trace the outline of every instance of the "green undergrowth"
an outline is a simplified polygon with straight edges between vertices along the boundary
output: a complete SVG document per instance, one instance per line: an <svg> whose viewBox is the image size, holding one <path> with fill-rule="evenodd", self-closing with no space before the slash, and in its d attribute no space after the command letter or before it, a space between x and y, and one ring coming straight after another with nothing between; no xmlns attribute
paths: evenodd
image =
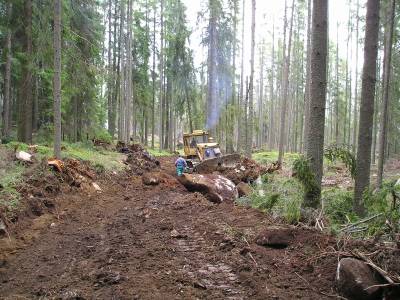
<svg viewBox="0 0 400 300"><path fill-rule="evenodd" d="M18 204L20 200L20 194L18 191L18 187L23 180L23 175L26 169L23 165L17 164L12 163L6 168L0 170L0 206L4 206L7 211L12 211L17 208Z"/></svg>
<svg viewBox="0 0 400 300"><path fill-rule="evenodd" d="M124 156L118 152L105 150L100 148L94 148L91 142L86 143L62 143L62 158L72 158L89 162L96 169L108 171L120 171L124 169L124 165L122 162ZM37 145L35 156L39 160L53 157L53 149L51 145ZM20 151L28 151L29 147L27 144L16 142L10 142L5 146L10 149L17 149Z"/></svg>
<svg viewBox="0 0 400 300"><path fill-rule="evenodd" d="M174 154L166 150L162 150L160 151L159 149L155 149L147 148L146 150L152 155L156 157L169 156L173 156Z"/></svg>
<svg viewBox="0 0 400 300"><path fill-rule="evenodd" d="M259 152L253 153L252 158L259 163L264 164L269 164L277 161L279 153L276 151L261 151ZM285 164L290 165L295 159L299 157L299 153L291 153L289 152L284 154L284 159L283 159Z"/></svg>
<svg viewBox="0 0 400 300"><path fill-rule="evenodd" d="M331 188L323 190L322 197L324 213L328 220L330 228L333 233L344 233L346 228L349 228L350 224L354 224L350 230L351 235L358 237L372 237L378 235L389 235L395 231L399 231L398 227L400 219L399 203L400 187L395 185L395 181L385 181L381 189L377 190L369 190L364 193L364 202L366 213L364 217L360 218L353 210L353 191L344 191L338 188ZM371 219L366 222L363 221L367 219Z"/></svg>
<svg viewBox="0 0 400 300"><path fill-rule="evenodd" d="M298 222L300 218L300 209L302 201L302 186L293 178L287 178L277 175L265 175L261 178L261 182L259 182L253 186L253 193L248 197L238 199L237 202L241 205L247 205L278 217L282 217L287 222L293 224Z"/></svg>

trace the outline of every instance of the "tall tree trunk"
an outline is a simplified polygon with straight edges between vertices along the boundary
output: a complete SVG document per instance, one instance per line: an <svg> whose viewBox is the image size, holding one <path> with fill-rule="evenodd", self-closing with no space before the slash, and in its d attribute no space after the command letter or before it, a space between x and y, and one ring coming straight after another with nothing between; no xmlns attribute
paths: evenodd
<svg viewBox="0 0 400 300"><path fill-rule="evenodd" d="M8 28L7 32L6 43L6 61L4 79L4 93L3 116L3 122L2 126L3 132L2 131L3 138L7 139L10 135L10 131L11 107L11 76L12 54L12 47L11 49L12 41L12 35L11 28ZM11 20L12 6L11 2L8 6L7 13L10 20ZM8 26L11 26L10 22L9 22Z"/></svg>
<svg viewBox="0 0 400 300"><path fill-rule="evenodd" d="M252 13L251 36L251 51L250 66L251 70L250 71L249 94L249 116L248 118L250 122L248 125L249 127L248 140L246 140L246 155L251 158L252 154L253 140L254 115L254 69L255 47L255 15L256 5L255 0L252 0Z"/></svg>
<svg viewBox="0 0 400 300"><path fill-rule="evenodd" d="M152 78L152 114L151 119L152 124L151 141L151 148L154 149L155 143L155 109L156 87L156 17L157 9L156 2L154 2L153 7L153 13L154 11L153 18L153 54L152 52L153 57Z"/></svg>
<svg viewBox="0 0 400 300"><path fill-rule="evenodd" d="M309 128L310 106L310 88L311 66L311 34L312 27L311 29L312 19L312 5L311 0L308 0L307 11L308 11L307 24L307 44L306 73L306 78L304 106L304 114L303 137L303 149L307 149L307 141Z"/></svg>
<svg viewBox="0 0 400 300"><path fill-rule="evenodd" d="M242 21L241 44L241 63L240 86L240 97L238 97L238 106L237 111L238 115L237 122L237 151L240 152L243 150L244 133L245 131L243 127L243 116L242 112L244 104L244 30L245 8L245 0L243 0L242 5Z"/></svg>
<svg viewBox="0 0 400 300"><path fill-rule="evenodd" d="M214 137L216 133L216 126L219 118L216 105L217 93L217 31L217 5L218 5L216 0L209 0L210 13L209 20L208 30L209 38L208 61L208 80L207 103L207 112L206 127L208 131L209 129L211 133Z"/></svg>
<svg viewBox="0 0 400 300"><path fill-rule="evenodd" d="M160 0L160 19L161 17L160 26L160 59L159 57L160 65L160 89L159 94L160 100L159 98L160 108L159 106L160 112L160 122L159 137L160 151L165 148L164 147L163 139L164 135L164 112L163 110L164 104L164 55L163 51L164 45L164 15L163 17L164 11L164 0Z"/></svg>
<svg viewBox="0 0 400 300"><path fill-rule="evenodd" d="M282 100L281 114L280 127L279 152L278 157L278 163L281 164L283 159L285 143L286 129L287 99L289 95L289 77L290 65L291 53L292 33L293 27L294 9L295 1L293 0L292 3L291 21L290 25L289 34L288 47L288 51L287 55L285 59L283 75L283 79Z"/></svg>
<svg viewBox="0 0 400 300"><path fill-rule="evenodd" d="M320 202L321 185L323 168L323 149L324 139L325 117L326 96L327 56L328 47L327 39L328 33L327 29L328 11L328 1L324 0L313 0L312 17L312 41L311 46L312 50L311 57L310 100L310 105L309 128L306 146L306 155L310 162L310 166L315 176L317 186L317 190L306 194L304 205L306 207L318 207Z"/></svg>
<svg viewBox="0 0 400 300"><path fill-rule="evenodd" d="M61 0L55 0L54 3L54 83L53 81L54 86L53 90L54 96L54 129L55 133L54 138L54 154L57 159L61 159Z"/></svg>
<svg viewBox="0 0 400 300"><path fill-rule="evenodd" d="M393 34L394 19L395 9L395 0L391 0L388 8L387 17L387 23L385 27L385 33L386 35L384 49L384 59L383 86L382 104L381 113L381 119L380 123L381 127L379 133L379 146L378 163L377 186L382 187L383 170L385 158L385 147L387 135L387 120L388 116L389 94L389 85L391 70L391 58L392 54Z"/></svg>
<svg viewBox="0 0 400 300"><path fill-rule="evenodd" d="M262 43L261 47L262 47L261 51L260 64L260 70L259 87L259 91L258 112L258 120L259 122L258 127L259 133L258 131L257 146L258 148L262 148L264 135L263 137L263 130L262 130L264 122L263 118L264 114L263 108L264 102L263 100L264 96L264 43Z"/></svg>
<svg viewBox="0 0 400 300"><path fill-rule="evenodd" d="M117 33L117 18L118 6L115 2L114 9L114 18L113 35L114 39L113 44L113 68L112 85L113 87L112 96L111 117L110 124L109 124L112 137L114 137L116 129L117 103L118 105L119 73L119 55L117 55L117 40L119 44L119 33ZM116 61L118 56L118 62Z"/></svg>
<svg viewBox="0 0 400 300"><path fill-rule="evenodd" d="M356 75L355 82L355 91L354 110L353 131L353 150L354 154L357 147L357 130L358 116L357 118L358 112L358 81L359 77L358 70L358 65L359 45L359 18L360 20L359 13L359 0L357 0L357 5L356 26L356 61L356 68L355 77Z"/></svg>
<svg viewBox="0 0 400 300"><path fill-rule="evenodd" d="M112 55L112 16L112 1L110 0L108 2L108 37L109 35L108 44L108 57L107 61L108 65L107 72L107 98L108 126L108 131L111 136L113 136L114 132L113 119L113 108L112 93L113 89L112 85L113 81L112 82L113 76Z"/></svg>
<svg viewBox="0 0 400 300"><path fill-rule="evenodd" d="M274 106L275 97L274 92L275 72L274 73L275 67L275 25L273 22L272 37L272 45L271 60L270 91L270 112L269 137L268 135L269 141L269 149L271 150L274 148L275 144L275 136L274 117L275 113Z"/></svg>
<svg viewBox="0 0 400 300"><path fill-rule="evenodd" d="M335 143L339 145L339 103L340 99L339 94L339 22L337 22L337 30L336 51L336 62L335 69L336 73L335 100Z"/></svg>
<svg viewBox="0 0 400 300"><path fill-rule="evenodd" d="M125 131L124 127L125 123L125 106L124 102L125 96L125 36L124 32L125 16L125 0L121 0L120 3L121 16L120 19L120 26L119 49L119 77L118 75L119 81L119 103L118 107L119 113L118 112L119 119L118 139L125 142Z"/></svg>
<svg viewBox="0 0 400 300"><path fill-rule="evenodd" d="M128 0L127 13L127 50L126 48L127 54L127 65L126 69L127 73L126 80L126 88L125 111L126 114L125 119L125 131L126 129L125 138L125 143L129 143L131 135L132 121L132 117L134 114L134 104L132 82L132 12L132 0Z"/></svg>
<svg viewBox="0 0 400 300"><path fill-rule="evenodd" d="M22 67L22 81L19 105L20 105L20 112L18 126L18 140L27 143L32 143L32 107L33 109L32 100L32 0L25 0L24 5L24 24L25 26L24 47L26 58L26 60Z"/></svg>
<svg viewBox="0 0 400 300"><path fill-rule="evenodd" d="M234 108L236 104L236 61L237 39L237 25L238 21L237 17L238 9L238 0L233 0L233 35L234 33L232 44L232 64L231 79L230 77L231 83L231 103L228 107L229 111L227 112L229 119L229 124L227 129L226 150L227 153L234 153L234 141L235 117Z"/></svg>
<svg viewBox="0 0 400 300"><path fill-rule="evenodd" d="M380 0L367 0L367 7L364 53L364 62L362 80L362 84L359 127L357 153L356 172L354 194L354 204L353 202L354 211L359 215L364 215L365 209L362 200L364 191L368 188L370 179L371 148L375 90L376 74L376 68L378 41Z"/></svg>

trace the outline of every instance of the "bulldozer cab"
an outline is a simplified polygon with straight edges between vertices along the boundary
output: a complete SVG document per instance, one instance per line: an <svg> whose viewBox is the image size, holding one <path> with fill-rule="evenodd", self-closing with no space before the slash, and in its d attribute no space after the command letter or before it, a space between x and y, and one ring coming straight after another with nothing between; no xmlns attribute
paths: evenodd
<svg viewBox="0 0 400 300"><path fill-rule="evenodd" d="M222 155L219 144L214 141L207 131L200 130L196 130L191 133L187 133L183 135L184 153L190 171L205 173L215 170L222 167L235 166L240 160L240 155L236 154Z"/></svg>
<svg viewBox="0 0 400 300"><path fill-rule="evenodd" d="M200 130L196 130L191 133L184 134L183 138L184 148L184 152L185 156L189 159L196 158L202 161L203 160L212 158L217 157L221 154L218 143L214 143L209 135L207 131Z"/></svg>

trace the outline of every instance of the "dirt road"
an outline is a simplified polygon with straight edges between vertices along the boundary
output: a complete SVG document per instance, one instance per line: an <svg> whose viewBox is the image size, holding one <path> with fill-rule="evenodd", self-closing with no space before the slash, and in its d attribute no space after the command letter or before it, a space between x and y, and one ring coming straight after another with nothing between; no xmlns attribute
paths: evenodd
<svg viewBox="0 0 400 300"><path fill-rule="evenodd" d="M289 247L282 249L268 248L255 244L254 239L259 232L272 225L265 215L255 210L236 206L232 203L212 204L201 195L189 193L177 182L173 181L154 187L143 186L139 176L112 178L98 182L103 190L100 194L92 193L88 195L77 190L59 195L55 200L56 208L51 214L45 214L33 220L30 228L10 239L15 247L9 246L8 251L13 253L0 264L0 299L336 299L333 286L336 264L335 257L323 256L334 244L333 240L314 231L299 228L294 230L294 240ZM164 171L172 172L172 159L163 159ZM7 243L5 238L2 245L4 250Z"/></svg>

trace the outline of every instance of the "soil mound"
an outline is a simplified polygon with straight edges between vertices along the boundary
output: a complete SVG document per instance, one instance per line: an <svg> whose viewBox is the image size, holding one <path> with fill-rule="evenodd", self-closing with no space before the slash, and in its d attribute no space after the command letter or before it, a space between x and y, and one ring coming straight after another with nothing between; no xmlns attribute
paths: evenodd
<svg viewBox="0 0 400 300"><path fill-rule="evenodd" d="M272 173L280 169L281 166L277 163L273 163L273 164L269 166L265 166L258 163L256 161L246 157L242 156L239 162L233 167L219 169L218 172L232 181L236 184L239 184L240 182L251 183L255 181L258 177L268 173Z"/></svg>
<svg viewBox="0 0 400 300"><path fill-rule="evenodd" d="M131 172L135 175L142 175L147 172L157 170L160 166L160 162L153 156L147 151L144 148L141 144L137 144L127 145L122 142L118 142L116 148L118 152L127 154L126 164L130 166Z"/></svg>

